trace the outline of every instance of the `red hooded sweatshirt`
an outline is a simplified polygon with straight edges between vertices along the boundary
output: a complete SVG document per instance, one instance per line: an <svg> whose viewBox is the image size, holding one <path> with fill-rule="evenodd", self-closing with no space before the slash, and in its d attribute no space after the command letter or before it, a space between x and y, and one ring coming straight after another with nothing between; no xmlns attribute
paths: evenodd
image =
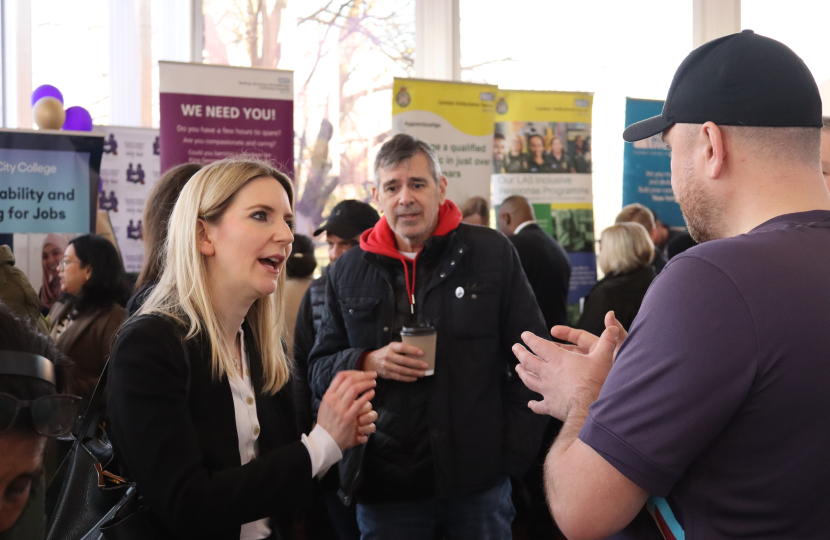
<svg viewBox="0 0 830 540"><path fill-rule="evenodd" d="M360 247L365 251L389 257L401 261L404 267L407 292L411 307L412 313L414 313L415 296L415 280L417 259L422 250L418 254L414 261L398 252L394 232L389 225L384 214L374 227L365 231L360 237ZM456 229L462 220L462 214L456 204L446 198L444 204L439 207L438 226L431 236L443 236ZM407 264L411 260L413 269L411 284Z"/></svg>

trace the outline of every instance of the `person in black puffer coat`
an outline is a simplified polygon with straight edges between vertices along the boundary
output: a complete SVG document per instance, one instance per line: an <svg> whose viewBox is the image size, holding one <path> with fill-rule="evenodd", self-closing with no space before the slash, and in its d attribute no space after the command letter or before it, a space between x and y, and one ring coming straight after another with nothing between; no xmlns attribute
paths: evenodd
<svg viewBox="0 0 830 540"><path fill-rule="evenodd" d="M377 429L361 452L346 452L340 470L341 496L345 502L356 496L359 527L364 538L394 538L405 526L412 537L434 537L440 530L446 538L508 539L514 512L509 475L522 477L538 452L546 419L533 415L526 403L539 397L524 386L514 371L517 361L511 349L525 331L546 335L543 317L513 245L503 234L488 228L464 224L459 208L446 197L447 184L432 146L401 133L385 143L376 157L374 196L385 213L375 227L361 235L360 248L348 251L329 269L326 279L326 301L320 330L308 362L311 387L317 397L339 371L353 369L377 372L378 383L373 404L378 412ZM400 342L401 328L426 323L437 330L434 376L426 376L427 364L419 360L420 349Z"/></svg>
<svg viewBox="0 0 830 540"><path fill-rule="evenodd" d="M311 431L321 401L313 396L308 380L308 358L319 330L325 304L325 286L327 269L324 267L322 276L312 282L302 299L295 326L293 351L295 363L294 399L299 430L306 434ZM358 245L361 233L375 225L379 218L378 212L367 203L355 200L345 200L336 205L325 223L312 233L317 236L325 232L330 264L334 262L349 249ZM310 517L322 519L308 519L308 531L310 540L320 540L337 537L341 540L359 540L360 534L357 526L354 503L346 506L339 501L336 494L339 483L338 468L335 464L320 482L330 525L313 508Z"/></svg>

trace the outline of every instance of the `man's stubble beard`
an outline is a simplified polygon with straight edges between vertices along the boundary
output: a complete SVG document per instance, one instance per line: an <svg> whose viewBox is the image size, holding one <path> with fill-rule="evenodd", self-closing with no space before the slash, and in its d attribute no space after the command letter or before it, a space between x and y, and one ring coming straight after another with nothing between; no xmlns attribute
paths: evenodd
<svg viewBox="0 0 830 540"><path fill-rule="evenodd" d="M726 228L724 220L725 206L724 202L706 192L701 183L696 181L694 168L688 160L681 165L682 179L677 183L679 187L675 193L675 198L679 205L691 237L699 243L726 237Z"/></svg>

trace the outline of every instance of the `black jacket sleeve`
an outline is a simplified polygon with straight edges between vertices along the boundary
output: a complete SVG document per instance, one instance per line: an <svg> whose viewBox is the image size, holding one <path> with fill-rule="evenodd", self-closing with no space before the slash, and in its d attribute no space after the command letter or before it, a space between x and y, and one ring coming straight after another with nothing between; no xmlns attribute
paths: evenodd
<svg viewBox="0 0 830 540"><path fill-rule="evenodd" d="M340 371L357 369L360 358L368 349L350 347L350 344L334 283L337 278L338 264L333 264L326 275L326 301L319 332L309 358L309 379L311 388L316 398L321 400L336 374Z"/></svg>
<svg viewBox="0 0 830 540"><path fill-rule="evenodd" d="M211 444L205 437L199 438L191 420L187 389L189 373L179 336L172 324L159 317L143 317L128 324L118 337L111 358L109 386L109 428L114 447L121 462L156 516L179 538L210 536L229 531L238 531L242 524L264 518L294 507L311 492L311 458L303 444L298 440L261 456L246 465L210 471L203 464L202 444ZM191 363L200 361L191 355Z"/></svg>
<svg viewBox="0 0 830 540"><path fill-rule="evenodd" d="M524 273L517 253L512 243L504 241L505 281L506 292L502 298L500 325L504 330L502 334L501 353L507 360L509 371L504 407L505 427L503 434L503 448L507 472L515 477L521 478L527 470L539 451L543 431L547 422L547 417L536 415L527 406L529 400L540 400L541 396L529 390L514 371L518 361L512 351L512 346L517 343L522 343L521 332L530 331L544 339L551 340L550 334L545 330L545 324L533 292Z"/></svg>
<svg viewBox="0 0 830 540"><path fill-rule="evenodd" d="M300 304L295 326L294 341L294 349L293 353L295 362L294 399L298 425L300 432L308 434L312 428L313 417L312 410L312 394L309 382L308 358L315 341L311 296L311 287L305 293Z"/></svg>

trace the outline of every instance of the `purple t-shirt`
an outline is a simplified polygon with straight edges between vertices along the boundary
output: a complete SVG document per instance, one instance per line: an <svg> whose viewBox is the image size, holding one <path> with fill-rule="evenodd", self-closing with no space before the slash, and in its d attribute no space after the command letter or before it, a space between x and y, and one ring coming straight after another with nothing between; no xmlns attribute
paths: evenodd
<svg viewBox="0 0 830 540"><path fill-rule="evenodd" d="M704 243L674 258L652 284L597 401L592 405L579 437L628 478L654 496L649 500L676 535L683 529L686 540L731 538L822 539L830 538L830 211L813 211L779 216L741 236ZM616 538L631 538L627 530Z"/></svg>

